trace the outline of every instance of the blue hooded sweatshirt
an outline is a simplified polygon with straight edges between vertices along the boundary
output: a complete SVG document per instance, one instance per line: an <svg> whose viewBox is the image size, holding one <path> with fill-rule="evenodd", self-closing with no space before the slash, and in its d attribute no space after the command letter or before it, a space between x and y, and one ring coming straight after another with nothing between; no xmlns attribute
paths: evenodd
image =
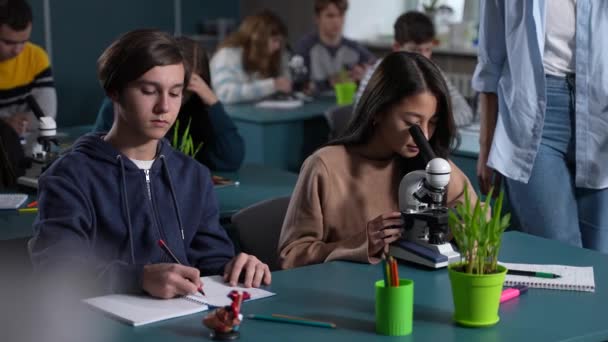
<svg viewBox="0 0 608 342"><path fill-rule="evenodd" d="M148 173L140 169L128 158L102 139L102 134L92 133L80 138L69 152L57 160L39 179L39 212L34 224L35 234L30 246L33 265L38 272L62 271L88 278L96 284L96 293L138 292L142 290L142 271L145 264L173 262L158 245L159 239L163 239L181 263L199 269L202 275L220 274L234 255L234 248L226 232L219 224L219 211L209 169L174 149L164 140L159 141L157 157Z"/></svg>

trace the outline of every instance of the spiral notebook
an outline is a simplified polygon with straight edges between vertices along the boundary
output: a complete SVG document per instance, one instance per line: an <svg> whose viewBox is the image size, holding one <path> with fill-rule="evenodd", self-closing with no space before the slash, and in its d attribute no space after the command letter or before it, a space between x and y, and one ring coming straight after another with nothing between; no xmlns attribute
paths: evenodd
<svg viewBox="0 0 608 342"><path fill-rule="evenodd" d="M252 297L247 301L268 297L276 294L259 288L231 287L224 283L221 276L213 276L209 277L200 277L204 285L204 290L207 296L198 294L166 300L153 298L145 295L137 295L115 294L86 299L84 302L99 310L117 319L134 326L139 326L164 320L179 317L204 311L212 307L229 305L231 301L227 296L232 290L247 291Z"/></svg>
<svg viewBox="0 0 608 342"><path fill-rule="evenodd" d="M544 278L516 275L507 274L505 278L505 286L524 285L533 288L539 288L576 291L595 292L595 285L593 267L580 267L560 265L525 264L509 263L505 263L501 262L499 263L509 269L552 273L560 276L560 278Z"/></svg>

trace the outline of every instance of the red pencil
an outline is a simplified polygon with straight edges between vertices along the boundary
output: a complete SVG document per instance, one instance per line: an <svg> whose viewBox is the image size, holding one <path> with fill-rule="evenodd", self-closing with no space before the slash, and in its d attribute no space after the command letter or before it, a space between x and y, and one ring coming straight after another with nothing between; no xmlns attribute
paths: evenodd
<svg viewBox="0 0 608 342"><path fill-rule="evenodd" d="M395 259L393 258L392 257L391 263L391 267L392 273L391 271L392 281L392 286L398 287L399 285L399 280L397 263Z"/></svg>

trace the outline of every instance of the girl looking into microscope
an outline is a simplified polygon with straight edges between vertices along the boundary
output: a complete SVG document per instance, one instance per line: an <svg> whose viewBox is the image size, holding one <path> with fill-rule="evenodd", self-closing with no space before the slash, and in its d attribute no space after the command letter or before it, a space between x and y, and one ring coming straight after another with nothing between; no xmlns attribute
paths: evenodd
<svg viewBox="0 0 608 342"><path fill-rule="evenodd" d="M347 129L343 135L317 151L304 162L286 214L279 242L280 264L284 269L340 259L368 263L378 263L382 253L387 252L389 244L399 239L402 233L402 224L398 200L399 183L404 175L415 170L424 169L426 164L408 130L413 125L419 125L437 156L447 160L456 132L447 86L438 68L429 60L419 54L404 52L394 52L387 56L376 69L364 91ZM451 177L447 189L447 203L449 207L463 201L465 185L472 189L470 181L456 165L451 162ZM469 191L472 203L477 200L474 191Z"/></svg>

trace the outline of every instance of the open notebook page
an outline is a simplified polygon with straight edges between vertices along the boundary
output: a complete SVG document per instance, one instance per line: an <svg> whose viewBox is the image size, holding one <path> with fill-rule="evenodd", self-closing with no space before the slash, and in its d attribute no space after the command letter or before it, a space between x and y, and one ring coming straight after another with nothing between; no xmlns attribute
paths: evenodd
<svg viewBox="0 0 608 342"><path fill-rule="evenodd" d="M265 298L276 294L260 288L247 288L239 286L231 287L226 284L221 276L202 277L203 287L206 297L199 293L187 296L188 299L211 306L216 307L230 305L232 300L228 296L229 293L234 290L247 292L251 295L250 300Z"/></svg>
<svg viewBox="0 0 608 342"><path fill-rule="evenodd" d="M205 305L186 300L183 297L171 299L159 299L144 295L113 294L104 296L87 299L84 302L106 313L115 318L134 326L138 326L204 311L209 308Z"/></svg>
<svg viewBox="0 0 608 342"><path fill-rule="evenodd" d="M115 294L86 299L84 302L116 318L134 326L138 326L208 310L210 306L223 306L232 304L228 295L232 290L247 291L251 296L250 301L275 295L276 294L259 288L231 287L223 282L222 276L201 277L206 297L199 294L165 300L142 295Z"/></svg>

